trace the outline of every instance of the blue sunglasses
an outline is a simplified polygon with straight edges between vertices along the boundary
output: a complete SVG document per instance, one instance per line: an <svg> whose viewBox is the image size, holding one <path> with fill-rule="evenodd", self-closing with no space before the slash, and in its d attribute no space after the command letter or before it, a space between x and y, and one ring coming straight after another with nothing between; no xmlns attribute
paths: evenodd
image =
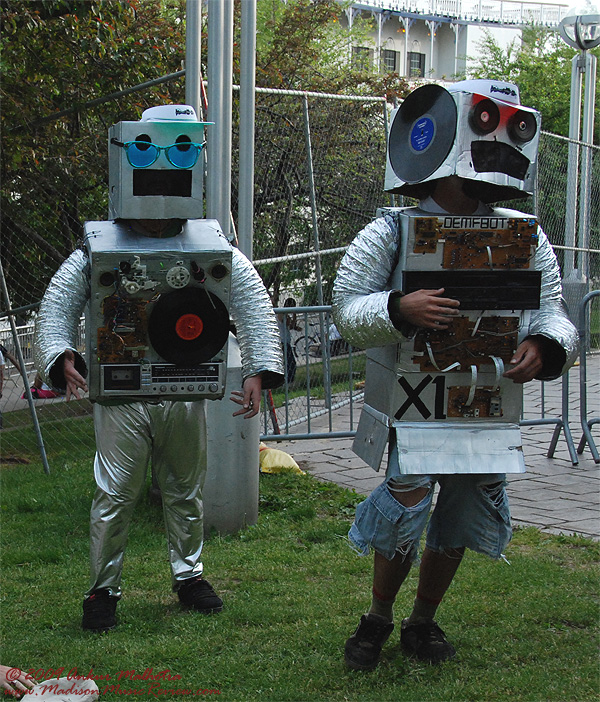
<svg viewBox="0 0 600 702"><path fill-rule="evenodd" d="M176 143L166 146L159 146L147 141L135 141L121 142L112 137L111 144L124 148L130 165L134 168L146 168L154 164L159 157L161 151L165 151L166 156L171 165L179 169L190 169L196 164L205 143L183 142Z"/></svg>

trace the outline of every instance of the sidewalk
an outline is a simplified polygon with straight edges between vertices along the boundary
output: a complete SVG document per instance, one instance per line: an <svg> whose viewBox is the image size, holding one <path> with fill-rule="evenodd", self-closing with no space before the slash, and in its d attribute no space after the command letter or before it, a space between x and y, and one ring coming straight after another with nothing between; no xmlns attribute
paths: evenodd
<svg viewBox="0 0 600 702"><path fill-rule="evenodd" d="M563 432L560 437L553 458L546 457L554 429L553 425L522 427L523 447L527 469L526 473L507 477L513 525L532 525L546 532L556 534L578 534L600 540L600 464L595 464L587 445L579 458L579 464L573 467ZM276 446L292 455L302 469L325 481L331 481L366 495L382 481L385 467L377 474L351 451L352 439L315 439L279 442ZM582 434L578 409L579 374L577 366L570 371L569 422L576 448ZM600 373L598 368L591 369L588 364L588 417L598 417L600 413ZM532 383L525 387L525 418L530 419L540 418L540 383ZM561 404L561 383L545 383L545 417L556 417ZM334 411L332 431L343 431L349 428L349 406ZM325 416L311 420L311 431L328 431L329 417ZM593 434L596 444L600 445L599 424L593 426ZM299 425L294 430L299 432L304 430Z"/></svg>

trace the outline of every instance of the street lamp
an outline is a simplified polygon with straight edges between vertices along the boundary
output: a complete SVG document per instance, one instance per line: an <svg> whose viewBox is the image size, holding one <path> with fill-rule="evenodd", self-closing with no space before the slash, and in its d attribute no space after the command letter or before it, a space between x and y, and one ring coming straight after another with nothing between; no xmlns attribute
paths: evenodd
<svg viewBox="0 0 600 702"><path fill-rule="evenodd" d="M600 45L600 9L589 0L584 1L569 9L559 25L560 35L567 44L581 51L572 58L569 135L570 139L567 180L567 197L565 217L565 272L564 289L565 297L571 304L571 312L573 317L583 297L587 293L589 269L588 254L584 251L580 259L580 270L575 269L576 209L578 186L582 83L585 74L585 87L582 142L591 145L593 141L593 133L596 75L596 58L588 50ZM581 168L581 182L579 216L579 245L584 250L589 248L589 223L591 180L591 149L586 145L583 154Z"/></svg>
<svg viewBox="0 0 600 702"><path fill-rule="evenodd" d="M559 28L560 34L565 42L574 48L585 50L596 47L600 44L600 10L589 1L569 9L565 16L560 23Z"/></svg>

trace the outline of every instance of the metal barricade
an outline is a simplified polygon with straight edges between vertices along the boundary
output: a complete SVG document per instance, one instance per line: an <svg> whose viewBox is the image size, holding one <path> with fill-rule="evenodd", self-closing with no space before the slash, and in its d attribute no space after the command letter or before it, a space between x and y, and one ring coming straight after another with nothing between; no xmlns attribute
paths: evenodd
<svg viewBox="0 0 600 702"><path fill-rule="evenodd" d="M589 303L594 298L600 296L600 290L596 290L586 294L580 305L579 318L581 322L581 328L579 329L580 343L580 413L581 425L583 433L577 451L581 455L587 442L595 463L600 463L600 456L591 432L591 427L595 424L600 423L600 416L596 417L588 418L587 389L587 355L590 338L589 340L588 330L592 328L589 322L590 317L589 312Z"/></svg>
<svg viewBox="0 0 600 702"><path fill-rule="evenodd" d="M263 405L263 427L262 440L275 441L317 438L341 438L354 436L356 432L354 426L358 418L355 408L356 402L363 398L363 393L354 386L364 380L363 361L356 369L356 360L364 358L364 351L355 351L339 336L331 317L331 305L281 307L275 309L279 324L282 341L285 371L285 381L283 387L274 392L266 390ZM343 407L349 407L350 413L348 430L339 431L333 430L334 412ZM327 416L327 430L314 431L313 420ZM304 430L294 433L290 430L301 425Z"/></svg>

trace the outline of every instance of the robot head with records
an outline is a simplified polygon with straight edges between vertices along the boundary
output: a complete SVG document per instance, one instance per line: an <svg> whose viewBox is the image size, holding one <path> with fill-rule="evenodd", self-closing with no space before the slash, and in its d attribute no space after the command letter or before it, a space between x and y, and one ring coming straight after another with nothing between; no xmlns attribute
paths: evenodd
<svg viewBox="0 0 600 702"><path fill-rule="evenodd" d="M144 110L141 121L122 121L112 126L109 131L109 219L193 219L203 217L203 168L204 128L208 123L199 121L193 107L186 105L163 105Z"/></svg>
<svg viewBox="0 0 600 702"><path fill-rule="evenodd" d="M541 121L539 112L521 105L518 87L514 84L491 80L467 80L456 83L448 89L436 84L428 84L415 89L394 113L389 135L385 183L385 191L420 198L425 197L431 190L426 184L453 175L466 179L469 194L487 203L525 197L533 192Z"/></svg>

